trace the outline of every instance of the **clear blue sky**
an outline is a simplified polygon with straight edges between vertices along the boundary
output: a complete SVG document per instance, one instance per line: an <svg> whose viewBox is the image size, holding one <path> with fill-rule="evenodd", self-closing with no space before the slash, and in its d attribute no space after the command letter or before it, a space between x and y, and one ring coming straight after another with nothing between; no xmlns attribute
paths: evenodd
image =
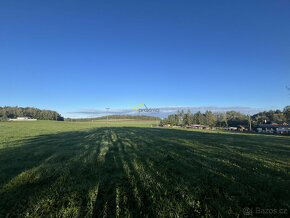
<svg viewBox="0 0 290 218"><path fill-rule="evenodd" d="M290 86L290 4L289 0L197 1L161 1L157 0L129 1L72 1L38 1L22 1L1 0L0 5L0 105L19 106L31 106L55 110L63 114L80 109L131 108L141 103L152 107L165 106L238 106L261 108L282 108L289 104L290 98L285 86Z"/></svg>

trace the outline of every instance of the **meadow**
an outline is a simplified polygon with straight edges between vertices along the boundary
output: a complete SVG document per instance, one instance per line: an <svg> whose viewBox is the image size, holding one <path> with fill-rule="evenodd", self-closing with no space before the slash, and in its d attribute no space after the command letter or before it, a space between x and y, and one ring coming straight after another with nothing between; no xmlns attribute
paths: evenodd
<svg viewBox="0 0 290 218"><path fill-rule="evenodd" d="M98 122L66 122L48 121L26 122L0 122L0 217L203 217L241 217L246 216L244 208L276 209L284 212L283 216L290 215L290 137L286 136L212 131L156 128L156 121L134 121L112 122L107 124L105 120ZM268 214L258 214L254 211L253 216L263 216Z"/></svg>

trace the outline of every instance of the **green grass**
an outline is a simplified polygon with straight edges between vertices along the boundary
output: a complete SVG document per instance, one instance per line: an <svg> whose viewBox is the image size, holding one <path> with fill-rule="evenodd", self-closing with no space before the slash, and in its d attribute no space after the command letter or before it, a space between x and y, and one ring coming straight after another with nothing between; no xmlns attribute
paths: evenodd
<svg viewBox="0 0 290 218"><path fill-rule="evenodd" d="M23 122L0 123L0 217L97 217L182 217L186 216L231 217L243 216L243 207L256 208L287 209L289 215L290 177L290 137L281 136L194 130L151 128L155 121L145 122L110 122L108 128L106 122L90 123L78 123L43 121Z"/></svg>

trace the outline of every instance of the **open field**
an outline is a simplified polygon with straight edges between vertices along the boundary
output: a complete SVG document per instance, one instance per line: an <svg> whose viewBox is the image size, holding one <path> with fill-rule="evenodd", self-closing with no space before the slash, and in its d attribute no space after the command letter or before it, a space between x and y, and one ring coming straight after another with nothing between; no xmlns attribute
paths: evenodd
<svg viewBox="0 0 290 218"><path fill-rule="evenodd" d="M188 216L229 217L243 216L243 208L284 209L290 214L290 137L274 135L263 135L240 133L230 133L214 131L150 128L157 122L113 122L107 127L106 122L86 123L39 121L35 122L0 123L0 217L10 216L55 217L178 217Z"/></svg>

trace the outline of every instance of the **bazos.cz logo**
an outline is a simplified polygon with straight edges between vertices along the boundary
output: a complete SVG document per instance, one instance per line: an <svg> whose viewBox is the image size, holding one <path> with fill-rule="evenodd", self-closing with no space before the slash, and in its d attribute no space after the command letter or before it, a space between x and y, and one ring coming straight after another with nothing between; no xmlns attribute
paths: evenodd
<svg viewBox="0 0 290 218"><path fill-rule="evenodd" d="M139 104L130 112L138 112L140 113L144 112L149 113L159 113L159 108L149 108L144 104ZM146 108L141 108L144 106Z"/></svg>

